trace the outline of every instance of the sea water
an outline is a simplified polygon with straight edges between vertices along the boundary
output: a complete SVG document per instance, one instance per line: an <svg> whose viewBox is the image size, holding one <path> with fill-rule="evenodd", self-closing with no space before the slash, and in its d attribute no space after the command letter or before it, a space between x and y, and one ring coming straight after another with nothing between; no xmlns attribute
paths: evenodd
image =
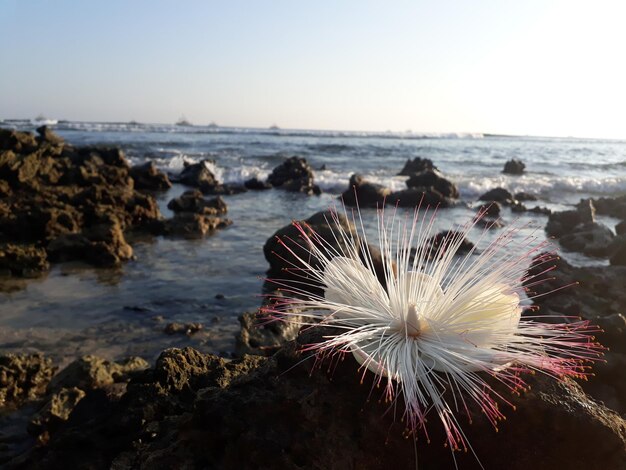
<svg viewBox="0 0 626 470"><path fill-rule="evenodd" d="M475 212L478 196L495 186L536 195L539 201L526 203L530 208L539 205L555 210L567 209L584 197L614 196L626 192L626 141L444 134L372 133L110 123L60 122L53 129L73 145L121 146L133 165L152 160L164 171L177 174L185 164L210 159L209 166L220 181L239 184L252 177L264 179L272 169L293 154L307 159L315 171L315 180L324 193L319 197L275 190L250 192L224 197L233 225L202 240L175 240L158 237L132 240L136 259L119 269L97 269L78 264L57 264L44 279L14 282L12 291L0 293L0 352L45 352L61 363L81 354L93 353L115 358L136 354L151 359L165 347L189 345L208 352L228 354L234 350L234 334L239 330L238 315L258 308L264 273L268 267L261 248L267 239L294 219L303 219L339 203L338 196L347 189L350 175L360 172L366 179L397 190L404 188L406 177L396 176L408 158L430 158L444 175L458 185L461 196L459 207L439 210L435 232L467 222ZM533 232L542 240L547 216L529 213L515 215L505 208L502 215L504 223L526 226L515 236L524 237ZM164 325L173 322L202 322L204 329L192 336L163 334ZM522 177L502 174L504 163L514 157L526 163L526 172ZM166 203L187 188L177 185L157 198L164 216L170 216ZM565 252L564 256L575 264L607 264L603 261ZM32 124L27 121L0 122L0 126L32 131ZM374 226L375 210L363 211L368 227ZM498 235L497 229L480 240L485 244ZM469 234L473 242L481 238L480 228ZM602 218L612 228L616 221Z"/></svg>

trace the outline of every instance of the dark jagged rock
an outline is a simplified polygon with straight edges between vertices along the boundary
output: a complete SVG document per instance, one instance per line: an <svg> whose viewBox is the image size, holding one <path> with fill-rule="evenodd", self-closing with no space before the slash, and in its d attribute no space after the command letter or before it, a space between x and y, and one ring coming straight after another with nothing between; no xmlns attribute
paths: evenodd
<svg viewBox="0 0 626 470"><path fill-rule="evenodd" d="M149 365L145 360L139 357L130 357L123 361L117 362L110 361L97 356L87 355L74 361L56 375L50 382L48 386L48 392L53 393L65 389L75 387L85 391L100 388L118 382L128 381L131 376L147 368Z"/></svg>
<svg viewBox="0 0 626 470"><path fill-rule="evenodd" d="M381 185L366 181L360 174L353 174L350 178L348 189L341 195L341 199L346 206L352 206L373 207L382 206L386 197L391 194L391 190Z"/></svg>
<svg viewBox="0 0 626 470"><path fill-rule="evenodd" d="M495 188L488 191L479 197L479 200L484 201L495 201L507 205L513 203L514 199L512 194L507 190L503 188Z"/></svg>
<svg viewBox="0 0 626 470"><path fill-rule="evenodd" d="M468 253L474 249L475 245L470 241L464 237L462 232L454 231L443 231L427 239L424 245L421 249L420 255L429 260L434 260L445 252L453 245L459 243L455 253L458 255L463 255ZM411 255L410 259L411 263L417 252L417 251L414 247L411 251Z"/></svg>
<svg viewBox="0 0 626 470"><path fill-rule="evenodd" d="M31 245L0 244L0 273L11 276L31 278L40 276L49 269L49 265L46 251L42 248Z"/></svg>
<svg viewBox="0 0 626 470"><path fill-rule="evenodd" d="M52 131L48 126L44 125L36 129L36 131L39 135L39 140L42 142L47 142L53 144L59 144L63 143L63 139Z"/></svg>
<svg viewBox="0 0 626 470"><path fill-rule="evenodd" d="M431 188L442 194L444 196L448 198L455 199L459 197L459 191L455 184L447 179L438 171L434 169L428 169L418 173L412 174L406 182L407 188Z"/></svg>
<svg viewBox="0 0 626 470"><path fill-rule="evenodd" d="M590 200L591 201L599 214L606 215L620 219L626 220L626 195L622 195L614 198L608 197L595 198L587 200L588 199L582 199L577 206L586 206Z"/></svg>
<svg viewBox="0 0 626 470"><path fill-rule="evenodd" d="M37 412L31 418L28 424L28 431L31 435L40 436L45 433L54 432L62 423L66 421L78 402L85 397L86 392L78 388L75 387L71 388L61 388L58 392L51 394ZM41 437L40 442L46 440L48 436L46 435Z"/></svg>
<svg viewBox="0 0 626 470"><path fill-rule="evenodd" d="M439 207L441 208L450 207L452 204L451 200L432 187L419 187L393 192L387 198L387 203L396 204L400 207L409 207L414 208L419 206L424 207Z"/></svg>
<svg viewBox="0 0 626 470"><path fill-rule="evenodd" d="M171 468L272 469L297 468L411 468L416 464L415 443L420 469L454 468L453 455L443 445L444 433L435 415L427 423L431 444L404 438L404 426L397 415L388 412L388 405L376 401L383 392L376 389L372 374L358 370L358 364L349 356L331 367L326 362L313 370L299 347L320 340L325 331L311 330L271 359L249 356L231 362L187 348L164 350L154 367L132 381L122 399L94 392L81 399L67 420L52 433L47 444L34 448L10 463L11 468L136 468L167 469ZM549 377L538 376L528 378L531 389L509 398L516 411L505 409L508 419L499 425L499 432L470 404L469 411L474 417L471 427L464 412L458 412L460 423L484 468L537 469L621 469L626 467L626 433L624 420L614 413L592 401L572 382L557 383ZM473 454L460 452L454 455L460 468L480 468ZM497 392L506 393L502 388L495 384Z"/></svg>
<svg viewBox="0 0 626 470"><path fill-rule="evenodd" d="M595 223L595 208L592 202L588 200L584 203L581 201L575 210L555 212L550 215L546 227L547 234L558 238L573 231L576 226L593 223Z"/></svg>
<svg viewBox="0 0 626 470"><path fill-rule="evenodd" d="M606 331L597 335L598 342L610 349L605 355L606 364L600 362L594 365L594 374L582 387L595 398L601 400L609 407L626 414L626 333L623 317L626 300L626 266L573 267L562 257L547 263L538 264L537 258L529 269L530 296L534 297L533 302L541 308L536 314L546 316L544 321L565 322L573 321L572 317L581 316L602 328ZM556 267L547 275L543 274L539 278L531 277L539 275L551 266ZM538 284L537 279L544 279Z"/></svg>
<svg viewBox="0 0 626 470"><path fill-rule="evenodd" d="M501 212L501 207L499 203L495 201L492 201L485 204L479 205L477 212L481 213L488 217L499 217Z"/></svg>
<svg viewBox="0 0 626 470"><path fill-rule="evenodd" d="M307 261L310 265L318 268L322 266L323 262L312 255L308 250L300 232L294 224L289 224L275 232L266 242L263 249L265 257L271 267L267 272L269 278L288 282L291 280L302 281L306 273L302 271L302 264L297 260L296 256ZM317 235L312 239L318 248L330 258L347 249L346 243L338 233L332 217L336 217L343 230L359 244L361 261L365 260L364 242L359 240L357 232L353 224L342 214L328 210L318 212L304 221L300 221L304 231L308 236ZM369 244L368 248L374 269L381 284L385 285L385 280L380 253L377 247ZM298 288L307 290L312 293L322 294L321 285L311 277L307 286L298 283ZM315 238L319 237L323 242ZM270 286L269 291L273 290Z"/></svg>
<svg viewBox="0 0 626 470"><path fill-rule="evenodd" d="M419 173L425 170L437 170L437 168L430 159L418 157L412 159L408 158L403 168L398 175L401 176L409 176L414 174Z"/></svg>
<svg viewBox="0 0 626 470"><path fill-rule="evenodd" d="M168 208L176 213L185 212L208 215L216 215L225 214L227 211L227 206L223 199L219 196L215 198L208 200L205 199L200 191L194 190L184 192L180 197L171 200L168 204Z"/></svg>
<svg viewBox="0 0 626 470"><path fill-rule="evenodd" d="M626 234L618 236L612 243L611 248L612 254L610 260L611 265L626 266Z"/></svg>
<svg viewBox="0 0 626 470"><path fill-rule="evenodd" d="M626 235L626 220L625 220L621 222L617 224L616 223L615 230L616 234L619 235Z"/></svg>
<svg viewBox="0 0 626 470"><path fill-rule="evenodd" d="M614 244L615 234L605 225L595 221L596 208L591 200L581 200L575 210L563 211L550 214L546 228L546 232L550 235L558 238L562 246L567 250L581 252L588 256L605 257L610 256L618 247Z"/></svg>
<svg viewBox="0 0 626 470"><path fill-rule="evenodd" d="M175 180L178 183L193 187L198 188L204 192L203 188L211 188L219 184L219 183L211 171L207 168L207 163L215 163L210 160L204 160L200 162L191 164L192 163L184 162L184 168Z"/></svg>
<svg viewBox="0 0 626 470"><path fill-rule="evenodd" d="M52 364L51 359L42 356L38 354L30 355L17 354L0 355L0 409L8 407L15 407L20 405L24 402L36 399L44 393L48 384L56 369Z"/></svg>
<svg viewBox="0 0 626 470"><path fill-rule="evenodd" d="M596 222L577 224L570 233L563 234L559 239L560 244L567 250L581 252L588 256L601 257L606 257L610 255L614 249L612 243L615 237L612 231L606 225Z"/></svg>
<svg viewBox="0 0 626 470"><path fill-rule="evenodd" d="M506 162L504 166L503 173L507 174L520 175L524 173L525 168L525 164L521 160L517 159L511 159Z"/></svg>
<svg viewBox="0 0 626 470"><path fill-rule="evenodd" d="M150 161L140 165L133 166L130 170L130 175L133 179L135 188L139 190L162 191L169 189L172 185L167 175L159 170L152 161Z"/></svg>
<svg viewBox="0 0 626 470"><path fill-rule="evenodd" d="M534 195L530 193L524 192L518 192L516 193L515 194L514 199L522 202L529 201L534 201L538 200L537 196Z"/></svg>
<svg viewBox="0 0 626 470"><path fill-rule="evenodd" d="M40 129L40 139L35 139L32 134L14 131L0 133L0 178L3 182L0 197L0 243L3 247L28 244L17 253L15 248L4 258L4 262L12 256L21 260L7 269L14 276L46 269L46 261L81 260L100 266L113 266L132 258L132 250L126 242L124 232L131 230L147 230L161 218L157 204L153 197L136 192L124 152L115 148L89 147L76 148L55 137L49 129Z"/></svg>
<svg viewBox="0 0 626 470"><path fill-rule="evenodd" d="M184 167L179 176L171 177L174 182L197 188L205 195L230 195L245 192L246 188L242 185L221 183L209 169L207 165L215 162L209 160L204 160L200 162L192 164L185 162Z"/></svg>
<svg viewBox="0 0 626 470"><path fill-rule="evenodd" d="M245 354L253 354L261 356L270 356L287 343L293 340L297 337L300 327L294 323L289 323L278 321L268 322L266 318L260 318L256 312L245 312L238 318L241 326L239 333L236 336L236 346L235 351L238 356L242 356ZM274 296L280 298L280 293L275 293Z"/></svg>
<svg viewBox="0 0 626 470"><path fill-rule="evenodd" d="M321 194L320 187L314 184L314 175L313 170L305 158L293 156L289 158L281 164L275 168L269 176L267 182L273 186L293 192L300 192L308 194Z"/></svg>
<svg viewBox="0 0 626 470"><path fill-rule="evenodd" d="M257 178L255 177L245 181L244 184L245 188L249 190L264 190L271 189L272 187L271 183L261 181Z"/></svg>

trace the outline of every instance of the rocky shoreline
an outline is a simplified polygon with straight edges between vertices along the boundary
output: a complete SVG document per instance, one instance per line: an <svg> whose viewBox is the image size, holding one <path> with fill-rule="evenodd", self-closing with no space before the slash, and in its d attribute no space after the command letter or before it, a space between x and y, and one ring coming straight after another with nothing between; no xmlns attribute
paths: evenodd
<svg viewBox="0 0 626 470"><path fill-rule="evenodd" d="M0 419L16 425L0 428L0 466L4 468L230 468L402 468L415 466L414 439L407 439L399 416L394 416L367 374L363 385L353 358L314 365L301 346L321 339L321 329L302 330L279 323L258 325L255 312L241 315L241 330L237 338L237 359L229 360L188 348L163 350L153 367L137 356L115 362L94 356L82 356L61 370L43 355L0 355ZM94 147L74 148L43 126L37 135L0 129L0 272L6 277L30 277L44 275L51 263L78 260L97 266L115 266L134 258L129 236L135 233L185 238L206 236L233 223L224 217L228 210L222 196L249 190L277 189L319 196L312 169L304 158L292 157L274 169L267 181L249 180L242 186L220 183L203 162L187 165L179 175L166 175L150 163L132 168L120 150ZM589 382L559 384L541 375L530 379L531 388L512 400L517 410L508 410L497 434L479 412L464 430L484 468L540 469L565 468L626 468L626 233L626 196L581 201L574 210L552 213L540 207L529 209L523 204L533 197L497 188L481 196L473 205L491 228L497 228L501 204L516 212L530 211L548 216L546 230L563 248L609 261L608 267L574 267L560 259L547 282L531 287L539 294L553 293L535 299L539 314L558 318L582 316L603 328L598 340L609 349ZM346 205L376 206L386 199L409 207L421 203L448 207L460 204L458 188L427 159L409 159L400 174L407 176L407 189L394 192L354 174L342 198ZM452 453L444 445L442 430L432 425L429 445L423 435L416 441L419 469L454 468ZM263 250L272 276L289 277L289 253L270 237ZM170 187L171 180L192 188L168 203L175 216L164 219L153 195ZM324 212L309 217L308 223L332 244ZM169 334L197 332L203 325L169 323L164 330ZM460 468L479 468L472 451L454 454ZM614 231L596 221L596 213L621 219ZM514 175L524 173L524 162L510 161L503 171ZM446 241L445 232L427 241L433 248ZM274 236L294 236L292 225L280 229ZM280 295L267 284L264 292ZM560 289L579 280L581 286ZM470 239L461 246L471 250Z"/></svg>

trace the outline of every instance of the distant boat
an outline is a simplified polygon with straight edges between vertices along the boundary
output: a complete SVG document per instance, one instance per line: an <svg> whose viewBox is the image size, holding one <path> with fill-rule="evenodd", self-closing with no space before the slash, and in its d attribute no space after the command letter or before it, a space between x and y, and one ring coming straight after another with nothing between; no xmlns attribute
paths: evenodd
<svg viewBox="0 0 626 470"><path fill-rule="evenodd" d="M45 125L55 125L59 122L58 121L53 119L49 119L40 113L38 116L31 120L31 124L38 126Z"/></svg>
<svg viewBox="0 0 626 470"><path fill-rule="evenodd" d="M136 126L140 125L140 123L138 121L134 120L130 120L128 123L129 125Z"/></svg>
<svg viewBox="0 0 626 470"><path fill-rule="evenodd" d="M219 125L217 124L213 121L210 122L207 127L210 128L219 128Z"/></svg>
<svg viewBox="0 0 626 470"><path fill-rule="evenodd" d="M193 126L193 124L189 121L188 121L184 115L176 122L177 127L178 126Z"/></svg>
<svg viewBox="0 0 626 470"><path fill-rule="evenodd" d="M271 130L280 130L279 126L278 126L275 124L272 125L268 128Z"/></svg>

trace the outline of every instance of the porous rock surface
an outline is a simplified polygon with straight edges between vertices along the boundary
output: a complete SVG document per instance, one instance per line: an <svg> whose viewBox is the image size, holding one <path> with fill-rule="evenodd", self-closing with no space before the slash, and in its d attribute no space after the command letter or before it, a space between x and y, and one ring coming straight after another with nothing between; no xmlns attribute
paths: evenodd
<svg viewBox="0 0 626 470"><path fill-rule="evenodd" d="M533 315L544 315L543 321L568 322L580 317L600 327L603 331L597 334L597 340L608 349L605 353L603 359L592 366L594 375L582 386L593 398L603 401L609 408L626 414L626 266L606 266L574 267L563 259L555 259L551 264L555 269L542 276L545 280L530 287L530 294L535 297L533 302L541 308ZM545 264L539 265L533 264L529 270L529 274L540 274L550 265Z"/></svg>
<svg viewBox="0 0 626 470"><path fill-rule="evenodd" d="M346 468L351 469L412 468L416 465L414 440L405 438L400 414L381 401L382 390L375 387L372 374L359 371L357 363L351 356L332 364L325 362L312 369L313 361L298 351L302 346L320 340L325 331L310 330L270 359L248 356L231 362L187 348L164 350L153 368L134 378L121 398L95 390L86 394L65 421L52 432L46 444L34 448L9 462L7 468L50 469L54 468L127 469L213 468L228 469ZM459 420L474 451L485 468L536 469L626 469L626 424L620 416L588 398L574 382L558 383L548 377L536 376L529 379L530 389L510 398L515 411L504 406L508 419L499 424L499 433L470 405L473 421L469 424L464 412L458 412ZM417 442L417 458L420 469L454 468L452 453L444 445L444 436L437 417L432 415L428 422L430 445L421 433ZM455 457L460 468L480 468L472 452L456 452ZM403 405L401 398L397 405L400 411Z"/></svg>

